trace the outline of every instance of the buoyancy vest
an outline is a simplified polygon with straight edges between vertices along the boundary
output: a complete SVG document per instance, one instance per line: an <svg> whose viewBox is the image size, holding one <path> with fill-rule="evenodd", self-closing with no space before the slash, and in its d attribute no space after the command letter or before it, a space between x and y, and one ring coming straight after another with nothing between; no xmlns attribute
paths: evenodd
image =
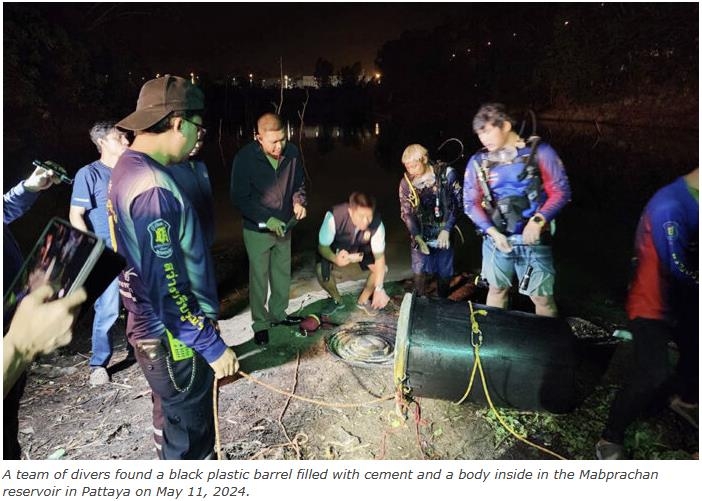
<svg viewBox="0 0 702 501"><path fill-rule="evenodd" d="M538 162L537 150L540 137L532 136L527 141L527 145L517 150L517 156L507 162L498 160L491 160L486 149L482 151L480 162L474 163L478 180L483 194L482 206L491 218L494 225L502 234L511 235L517 233L521 233L527 220L535 213L543 202L545 197ZM511 183L512 189L509 195L498 195L495 190L490 188L488 181L491 170L498 167L506 168L518 173L512 176Z"/></svg>
<svg viewBox="0 0 702 501"><path fill-rule="evenodd" d="M446 226L450 213L453 209L447 173L452 167L440 161L431 164L435 177L434 185L418 191L405 172L404 178L409 190L408 200L419 223L421 235L426 240L436 239L440 231Z"/></svg>

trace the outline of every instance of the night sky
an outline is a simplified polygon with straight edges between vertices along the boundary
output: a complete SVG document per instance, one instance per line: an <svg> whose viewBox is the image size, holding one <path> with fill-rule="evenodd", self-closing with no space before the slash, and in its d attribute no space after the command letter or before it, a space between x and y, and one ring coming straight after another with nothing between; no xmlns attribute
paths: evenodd
<svg viewBox="0 0 702 501"><path fill-rule="evenodd" d="M312 74L318 57L330 60L336 71L359 60L366 72L373 72L377 50L388 40L397 39L404 30L429 30L444 23L458 11L464 12L471 4L383 3L358 4L340 3L177 3L141 3L101 4L100 3L44 5L40 7L50 20L59 22L68 28L85 30L99 40L111 40L111 44L137 54L141 63L159 72L185 73L206 71L212 74L242 73L255 72L275 75L279 74L279 58L283 56L284 72L294 74Z"/></svg>

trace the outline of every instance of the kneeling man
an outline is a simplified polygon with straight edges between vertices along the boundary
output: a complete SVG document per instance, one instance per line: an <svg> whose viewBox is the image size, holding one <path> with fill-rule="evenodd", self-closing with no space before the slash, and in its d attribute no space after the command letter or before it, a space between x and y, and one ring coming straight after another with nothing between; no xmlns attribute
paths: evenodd
<svg viewBox="0 0 702 501"><path fill-rule="evenodd" d="M386 306L389 300L383 286L387 268L384 254L385 248L385 229L379 215L375 211L375 200L366 194L354 191L350 196L349 201L335 206L327 212L319 232L318 252L316 270L318 280L323 289L329 293L334 302L329 310L323 313L331 314L344 306L332 272L333 266L344 267L352 263L359 263L361 269L370 271L366 284L357 301L357 307L372 316L377 315L378 311Z"/></svg>

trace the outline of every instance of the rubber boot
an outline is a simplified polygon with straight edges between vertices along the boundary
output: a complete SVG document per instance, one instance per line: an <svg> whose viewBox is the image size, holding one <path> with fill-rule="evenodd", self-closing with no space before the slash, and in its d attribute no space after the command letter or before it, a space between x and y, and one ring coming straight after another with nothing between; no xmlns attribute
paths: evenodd
<svg viewBox="0 0 702 501"><path fill-rule="evenodd" d="M413 276L414 288L414 292L417 297L425 296L425 290L426 280L425 275L420 273L421 274L414 274Z"/></svg>
<svg viewBox="0 0 702 501"><path fill-rule="evenodd" d="M450 291L450 278L439 278L437 282L437 293L439 298L448 298Z"/></svg>

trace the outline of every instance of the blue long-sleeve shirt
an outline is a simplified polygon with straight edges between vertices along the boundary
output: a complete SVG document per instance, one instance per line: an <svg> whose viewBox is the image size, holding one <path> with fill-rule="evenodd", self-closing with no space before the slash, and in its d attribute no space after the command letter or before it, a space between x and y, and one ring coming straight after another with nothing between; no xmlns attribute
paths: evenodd
<svg viewBox="0 0 702 501"><path fill-rule="evenodd" d="M120 278L120 290L125 306L137 319L136 337L157 337L163 335L163 325L178 339L201 354L209 363L218 359L227 347L209 320L216 320L219 308L213 263L197 212L167 169L147 155L128 149L120 158L113 171L110 193L111 212L115 220L117 251L125 257L129 265Z"/></svg>
<svg viewBox="0 0 702 501"><path fill-rule="evenodd" d="M673 321L681 304L691 302L694 308L698 307L699 284L698 279L699 205L697 200L689 191L684 178L679 179L662 188L653 196L644 209L637 228L635 241L636 255L636 268L630 287L627 303L627 312L630 319L641 318Z"/></svg>
<svg viewBox="0 0 702 501"><path fill-rule="evenodd" d="M20 247L10 230L8 225L26 213L29 209L36 201L40 192L31 192L26 190L22 181L15 186L3 195L3 294L7 291L13 280L21 268L24 260Z"/></svg>
<svg viewBox="0 0 702 501"><path fill-rule="evenodd" d="M531 202L530 207L522 215L526 221L538 211L550 222L570 200L571 194L570 185L561 160L553 148L544 142L537 145L537 157L542 186L542 191L538 199ZM470 158L465 171L463 192L464 212L484 234L494 224L482 204L484 195L476 170L487 155L487 151L481 150ZM492 166L487 179L487 185L495 202L510 196L526 196L529 182L528 177L520 180L519 176L525 168L523 161ZM518 158L524 158L531 150L530 146L518 149ZM519 234L523 230L524 224L516 230Z"/></svg>

